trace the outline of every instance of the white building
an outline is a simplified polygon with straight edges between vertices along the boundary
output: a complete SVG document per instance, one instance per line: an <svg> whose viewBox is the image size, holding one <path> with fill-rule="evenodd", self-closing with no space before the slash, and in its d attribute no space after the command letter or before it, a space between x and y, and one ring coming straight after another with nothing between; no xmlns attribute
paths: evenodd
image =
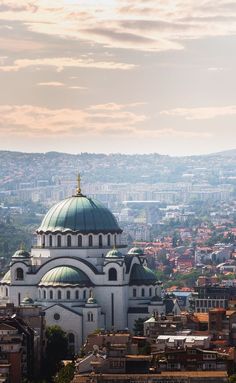
<svg viewBox="0 0 236 383"><path fill-rule="evenodd" d="M47 325L53 325L58 324L68 335L70 349L77 352L88 334L99 328L112 329L133 329L135 319L148 317L154 312L165 313L164 303L154 299L155 295L160 297L161 287L154 274L146 265L145 257L140 249L134 248L126 254L126 247L122 242L122 231L112 213L100 203L83 195L79 186L76 194L54 205L48 212L36 232L37 236L37 245L32 248L30 254L22 249L17 251L12 257L10 269L0 282L0 297L1 303L11 302L18 306L27 297L33 300L35 304L43 306L45 312Z"/></svg>

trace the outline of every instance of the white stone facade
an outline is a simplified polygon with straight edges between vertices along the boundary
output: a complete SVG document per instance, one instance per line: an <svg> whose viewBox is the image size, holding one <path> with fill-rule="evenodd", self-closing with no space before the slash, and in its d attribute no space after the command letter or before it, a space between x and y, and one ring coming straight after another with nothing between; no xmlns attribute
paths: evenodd
<svg viewBox="0 0 236 383"><path fill-rule="evenodd" d="M95 230L89 233L67 232L63 229L56 232L40 232L37 236L37 245L31 249L31 253L20 250L13 255L9 271L2 280L0 284L0 298L2 303L11 302L18 306L25 297L31 297L35 304L43 306L45 311L47 325L58 325L67 332L74 352L78 352L88 334L99 328L112 329L118 330L128 328L132 329L135 319L149 316L154 311L164 311L164 306L151 300L155 296L160 296L161 288L151 271L147 268L144 255L140 253L140 248L137 253L126 254L127 250L121 241L123 231L99 233ZM82 275L82 279L86 277L85 281L81 280L66 280L77 272ZM54 280L44 279L48 272L53 275ZM138 265L138 272L133 270L134 264ZM72 272L71 276L67 274L68 270Z"/></svg>

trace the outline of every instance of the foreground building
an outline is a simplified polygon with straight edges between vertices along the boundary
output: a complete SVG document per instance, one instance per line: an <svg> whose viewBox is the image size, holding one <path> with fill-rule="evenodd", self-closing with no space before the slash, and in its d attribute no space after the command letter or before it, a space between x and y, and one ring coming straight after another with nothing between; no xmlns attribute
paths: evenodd
<svg viewBox="0 0 236 383"><path fill-rule="evenodd" d="M14 303L17 307L26 298L43 307L47 325L59 325L68 334L70 353L78 352L87 335L99 328L112 329L116 330L128 328L133 329L134 321L138 318L147 318L155 312L165 313L165 302L160 298L161 292L161 285L152 271L147 267L145 257L140 249L136 248L132 249L127 253L126 247L122 242L122 231L112 213L100 203L82 194L79 180L76 194L58 203L49 210L36 232L37 236L37 245L32 248L30 253L22 249L17 251L12 258L9 270L2 280L0 286L0 297L2 303Z"/></svg>

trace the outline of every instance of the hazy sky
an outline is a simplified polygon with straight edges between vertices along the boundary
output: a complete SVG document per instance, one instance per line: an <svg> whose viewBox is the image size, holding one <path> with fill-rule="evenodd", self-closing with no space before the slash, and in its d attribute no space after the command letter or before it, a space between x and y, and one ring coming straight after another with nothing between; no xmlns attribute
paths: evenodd
<svg viewBox="0 0 236 383"><path fill-rule="evenodd" d="M26 151L62 151L74 153L86 152L157 153L163 154L182 155L206 153L236 148L236 1L218 0L46 0L0 0L0 149Z"/></svg>

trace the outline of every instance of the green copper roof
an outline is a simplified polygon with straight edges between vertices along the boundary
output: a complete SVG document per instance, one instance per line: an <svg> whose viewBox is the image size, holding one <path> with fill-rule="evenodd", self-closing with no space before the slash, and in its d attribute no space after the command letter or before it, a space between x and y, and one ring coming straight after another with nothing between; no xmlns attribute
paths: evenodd
<svg viewBox="0 0 236 383"><path fill-rule="evenodd" d="M133 285L142 285L154 284L157 282L157 278L155 274L152 270L145 266L143 266L139 264L134 264L131 271L130 280L130 284Z"/></svg>
<svg viewBox="0 0 236 383"><path fill-rule="evenodd" d="M44 275L39 284L39 286L65 286L70 285L87 286L91 286L92 284L90 280L84 272L79 269L75 267L69 266L58 266L50 270Z"/></svg>
<svg viewBox="0 0 236 383"><path fill-rule="evenodd" d="M34 304L34 300L32 298L28 297L24 297L24 298L21 303L21 305L33 305Z"/></svg>
<svg viewBox="0 0 236 383"><path fill-rule="evenodd" d="M92 233L121 233L122 231L119 227L115 218L111 212L104 206L100 203L85 196L78 194L62 201L53 206L48 212L44 218L37 232L54 232L59 231L66 232L64 231L80 232L85 234Z"/></svg>
<svg viewBox="0 0 236 383"><path fill-rule="evenodd" d="M1 280L1 283L10 283L11 281L11 275L10 270L8 271L7 272L3 277Z"/></svg>
<svg viewBox="0 0 236 383"><path fill-rule="evenodd" d="M95 298L93 297L89 297L87 301L87 304L94 304L92 305L97 304L97 302Z"/></svg>
<svg viewBox="0 0 236 383"><path fill-rule="evenodd" d="M106 258L118 258L123 257L123 254L119 251L117 249L113 249L111 250L106 254Z"/></svg>
<svg viewBox="0 0 236 383"><path fill-rule="evenodd" d="M128 254L133 255L143 255L144 253L142 249L137 247L133 247L135 248L131 248L128 253Z"/></svg>
<svg viewBox="0 0 236 383"><path fill-rule="evenodd" d="M28 258L30 257L30 253L23 249L20 249L16 251L12 257L17 258Z"/></svg>

